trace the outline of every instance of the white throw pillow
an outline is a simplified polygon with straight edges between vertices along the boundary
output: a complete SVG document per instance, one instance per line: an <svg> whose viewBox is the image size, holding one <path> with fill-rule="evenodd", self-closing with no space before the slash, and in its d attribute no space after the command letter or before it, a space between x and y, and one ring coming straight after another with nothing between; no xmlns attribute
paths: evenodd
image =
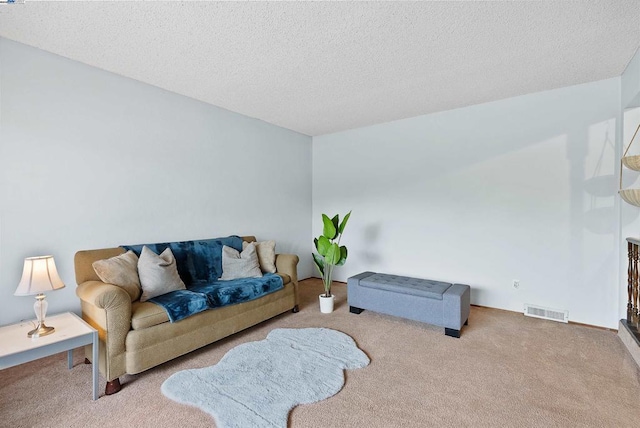
<svg viewBox="0 0 640 428"><path fill-rule="evenodd" d="M223 272L220 280L228 280L252 277L262 277L258 258L255 243L249 243L244 249L241 254L233 248L227 246L223 246L222 253L222 266Z"/></svg>
<svg viewBox="0 0 640 428"><path fill-rule="evenodd" d="M138 258L134 252L130 250L125 253L111 258L95 261L92 265L97 275L103 282L116 285L124 289L130 296L133 302L141 296L141 287L138 272Z"/></svg>
<svg viewBox="0 0 640 428"><path fill-rule="evenodd" d="M275 260L276 260L275 245L276 245L274 240L267 241L257 242L254 243L256 247L260 266L262 272L269 273L275 273L276 269ZM243 240L243 250L250 244Z"/></svg>
<svg viewBox="0 0 640 428"><path fill-rule="evenodd" d="M138 271L142 290L141 303L154 297L165 294L171 291L186 289L185 285L178 274L175 258L170 248L166 248L159 256L144 245L138 263Z"/></svg>

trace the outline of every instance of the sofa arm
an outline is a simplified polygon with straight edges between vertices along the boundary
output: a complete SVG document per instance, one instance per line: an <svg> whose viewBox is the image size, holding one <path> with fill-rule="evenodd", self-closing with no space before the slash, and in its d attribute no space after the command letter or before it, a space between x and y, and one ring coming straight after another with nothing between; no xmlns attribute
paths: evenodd
<svg viewBox="0 0 640 428"><path fill-rule="evenodd" d="M297 275L297 265L299 261L299 256L292 254L276 254L276 269L278 273L286 274L290 276L292 281L297 285L298 280Z"/></svg>
<svg viewBox="0 0 640 428"><path fill-rule="evenodd" d="M299 305L298 288L297 265L299 261L299 256L292 254L277 254L275 264L276 262L276 269L278 273L282 273L290 276L292 284L294 285L295 299L295 304Z"/></svg>
<svg viewBox="0 0 640 428"><path fill-rule="evenodd" d="M78 285L76 292L81 301L82 318L98 330L100 342L100 370L109 382L126 373L125 360L125 339L131 327L131 300L129 294L122 288L111 284L107 284L100 281L87 281Z"/></svg>

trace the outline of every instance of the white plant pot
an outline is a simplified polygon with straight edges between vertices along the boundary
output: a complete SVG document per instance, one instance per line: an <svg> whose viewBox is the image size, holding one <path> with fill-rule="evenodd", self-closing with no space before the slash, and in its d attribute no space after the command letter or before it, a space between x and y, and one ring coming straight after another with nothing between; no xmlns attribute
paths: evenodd
<svg viewBox="0 0 640 428"><path fill-rule="evenodd" d="M334 296L332 295L328 297L323 296L325 295L320 295L319 298L320 305L320 309L321 313L332 313L334 308Z"/></svg>

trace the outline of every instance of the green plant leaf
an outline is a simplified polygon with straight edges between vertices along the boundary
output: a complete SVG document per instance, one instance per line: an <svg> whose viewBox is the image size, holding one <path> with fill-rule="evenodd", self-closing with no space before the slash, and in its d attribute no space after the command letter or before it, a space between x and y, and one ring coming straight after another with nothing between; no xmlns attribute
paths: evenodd
<svg viewBox="0 0 640 428"><path fill-rule="evenodd" d="M339 266L340 266L344 265L347 259L348 253L346 246L340 246L340 259L337 264Z"/></svg>
<svg viewBox="0 0 640 428"><path fill-rule="evenodd" d="M339 216L337 213L331 220L333 225L336 230L336 235L335 233L334 240L338 235L339 220Z"/></svg>
<svg viewBox="0 0 640 428"><path fill-rule="evenodd" d="M330 240L328 239L323 235L321 235L318 240L317 243L317 248L318 252L322 257L326 257L331 244Z"/></svg>
<svg viewBox="0 0 640 428"><path fill-rule="evenodd" d="M318 249L318 238L314 238L314 244L317 251Z"/></svg>
<svg viewBox="0 0 640 428"><path fill-rule="evenodd" d="M335 238L337 234L337 230L332 221L329 217L324 214L322 214L323 222L323 234L326 238L331 240Z"/></svg>
<svg viewBox="0 0 640 428"><path fill-rule="evenodd" d="M317 268L321 276L324 276L324 262L322 258L322 257L315 253L312 253L316 268Z"/></svg>
<svg viewBox="0 0 640 428"><path fill-rule="evenodd" d="M336 265L340 260L341 256L341 252L340 248L336 243L332 243L329 248L325 257L325 261L327 264Z"/></svg>
<svg viewBox="0 0 640 428"><path fill-rule="evenodd" d="M339 234L342 234L346 226L347 222L350 217L351 213L351 211L347 214L346 214L339 226L338 230Z"/></svg>

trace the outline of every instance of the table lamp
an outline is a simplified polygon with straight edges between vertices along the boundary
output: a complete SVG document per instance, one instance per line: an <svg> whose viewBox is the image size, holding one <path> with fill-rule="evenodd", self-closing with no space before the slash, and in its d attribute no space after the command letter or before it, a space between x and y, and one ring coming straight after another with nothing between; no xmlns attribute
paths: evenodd
<svg viewBox="0 0 640 428"><path fill-rule="evenodd" d="M28 332L28 336L33 338L47 335L54 332L54 327L46 326L44 322L48 304L43 293L49 291L60 289L65 287L57 272L53 256L45 256L25 258L23 272L21 280L14 294L16 296L36 295L36 300L34 307L38 323L35 329Z"/></svg>

